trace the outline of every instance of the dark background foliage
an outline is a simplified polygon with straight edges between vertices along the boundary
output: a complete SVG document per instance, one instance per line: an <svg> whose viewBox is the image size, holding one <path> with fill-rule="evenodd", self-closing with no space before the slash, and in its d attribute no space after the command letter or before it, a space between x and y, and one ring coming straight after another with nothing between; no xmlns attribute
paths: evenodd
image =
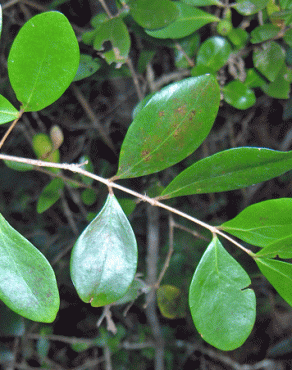
<svg viewBox="0 0 292 370"><path fill-rule="evenodd" d="M23 173L11 170L2 163L0 167L0 210L8 221L46 255L55 270L61 297L61 307L56 320L51 324L41 324L30 322L9 311L3 304L0 308L0 362L3 369L31 369L40 368L63 369L161 369L155 361L157 351L162 351L166 369L291 369L292 338L291 334L292 310L258 272L253 263L227 243L227 248L234 253L252 278L252 285L257 297L257 322L250 337L242 347L234 351L223 353L206 344L196 332L188 310L183 318L170 320L162 316L152 300L145 309L145 295L141 295L131 306L112 306L112 325L118 331L115 335L106 329L106 318L98 328L97 323L103 313L103 308L92 308L78 298L69 275L70 251L77 237L87 224L89 219L100 210L108 193L102 184L93 184L98 196L92 205L83 204L81 189L66 187L60 200L43 214L36 213L36 203L42 190L50 181L50 175L43 170ZM89 156L93 164L95 173L108 178L114 175L117 169L118 155L122 141L132 120L132 113L138 99L133 79L127 68L115 69L104 64L103 68L89 78L74 83L58 101L42 111L35 113L26 113L4 145L3 152L30 158L35 157L32 147L32 136L39 132L48 133L53 125L58 124L64 133L64 143L60 149L62 162L77 163L83 155ZM217 119L208 138L195 153L179 164L158 174L136 179L122 181L123 185L142 193L155 192L155 186L164 186L177 174L196 160L225 149L240 146L256 146L282 150L291 150L291 100L274 99L256 90L257 102L251 109L240 111L222 102ZM67 16L80 40L82 33L90 29L90 19L103 9L98 0L30 1L3 1L3 28L0 47L0 65L1 93L16 105L16 101L7 76L7 58L12 43L20 27L35 14L51 9L52 5ZM291 173L242 190L222 193L181 197L172 201L172 205L200 219L216 225L232 218L248 205L263 200L291 196ZM144 281L149 275L149 267L154 265L160 271L167 253L170 241L169 214L164 211L150 210L146 204L140 202L129 218L138 241L139 255L138 271ZM210 240L208 232L177 217L171 227L174 231L174 253L162 283L175 285L183 292L185 303L191 277L202 253ZM155 54L145 73L137 75L143 94L149 93L150 76L162 86L188 75L188 70L176 68L174 48L158 44ZM136 32L131 32L132 43L131 60L136 70L138 57L142 49L147 47L147 41L141 40ZM159 251L152 251L148 233L154 233L159 239ZM200 30L202 40L207 39L214 31L209 25ZM80 43L81 51L99 57L98 53L85 44ZM107 1L109 7L115 13L115 2ZM237 14L233 21L240 23L242 18ZM1 137L8 127L1 126ZM247 67L251 62L248 56L245 61ZM258 24L250 23L250 31ZM226 68L222 67L222 75L226 74ZM116 192L119 197L125 196Z"/></svg>

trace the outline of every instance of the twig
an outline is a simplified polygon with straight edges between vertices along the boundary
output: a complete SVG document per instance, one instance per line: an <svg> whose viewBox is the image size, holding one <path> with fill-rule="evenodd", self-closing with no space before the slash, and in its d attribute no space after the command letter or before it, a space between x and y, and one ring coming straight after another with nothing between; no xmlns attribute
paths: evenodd
<svg viewBox="0 0 292 370"><path fill-rule="evenodd" d="M99 121L95 113L83 95L80 90L76 85L75 86L73 83L71 87L75 95L85 112L88 118L89 118L93 125L98 131L100 135L100 136L103 140L112 150L115 154L115 149L114 145L104 129L102 125Z"/></svg>
<svg viewBox="0 0 292 370"><path fill-rule="evenodd" d="M1 149L4 143L11 132L21 117L24 111L20 109L18 117L14 120L4 135L0 142L0 149Z"/></svg>
<svg viewBox="0 0 292 370"><path fill-rule="evenodd" d="M128 57L126 62L130 71L138 97L139 101L141 101L144 97L144 96L140 87L139 80L136 72L133 66L131 59Z"/></svg>
<svg viewBox="0 0 292 370"><path fill-rule="evenodd" d="M159 210L156 208L149 205L146 207L147 215L147 250L146 265L147 275L146 280L147 284L154 287L157 277L157 267L159 255ZM164 370L164 340L156 309L156 301L155 299L156 289L151 289L146 298L146 314L155 342L155 361L154 370Z"/></svg>
<svg viewBox="0 0 292 370"><path fill-rule="evenodd" d="M58 168L70 171L74 173L78 173L93 179L104 184L109 188L113 188L118 189L122 191L140 199L154 206L162 208L189 220L209 230L213 235L218 234L225 238L248 254L253 257L254 253L250 250L244 247L234 239L221 231L219 227L212 226L198 219L176 209L158 201L157 199L148 197L137 192L115 183L111 180L102 178L83 169L78 164L56 163L13 156L4 154L0 154L0 159L22 163L30 164L34 166Z"/></svg>

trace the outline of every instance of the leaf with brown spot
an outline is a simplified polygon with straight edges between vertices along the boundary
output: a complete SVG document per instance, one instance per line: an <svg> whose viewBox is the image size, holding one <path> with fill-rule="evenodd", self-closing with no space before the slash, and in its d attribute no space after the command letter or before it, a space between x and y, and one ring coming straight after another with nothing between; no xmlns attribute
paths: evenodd
<svg viewBox="0 0 292 370"><path fill-rule="evenodd" d="M220 93L218 84L215 78L209 74L201 76L188 78L176 83L171 84L155 94L139 112L135 117L129 129L122 145L119 161L119 167L116 177L121 178L129 178L142 176L157 172L176 164L185 158L200 146L210 132L218 111L220 99ZM144 155L147 151L147 161Z"/></svg>

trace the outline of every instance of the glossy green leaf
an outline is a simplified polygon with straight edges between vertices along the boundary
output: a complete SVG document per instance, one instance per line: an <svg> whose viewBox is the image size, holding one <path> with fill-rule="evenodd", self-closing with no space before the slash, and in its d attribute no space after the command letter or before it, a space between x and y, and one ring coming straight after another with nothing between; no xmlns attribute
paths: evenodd
<svg viewBox="0 0 292 370"><path fill-rule="evenodd" d="M63 181L59 178L54 178L42 191L38 199L37 206L37 211L38 213L42 213L44 212L57 202L61 195L61 194L62 189L63 191L64 185Z"/></svg>
<svg viewBox="0 0 292 370"><path fill-rule="evenodd" d="M230 44L225 37L214 36L207 39L201 46L198 52L197 57L197 66L205 66L213 70L213 71L217 71L226 64L231 53L232 49Z"/></svg>
<svg viewBox="0 0 292 370"><path fill-rule="evenodd" d="M282 298L286 301L292 306L292 264L276 260L265 258L256 258L255 260L261 272L267 279L276 290Z"/></svg>
<svg viewBox="0 0 292 370"><path fill-rule="evenodd" d="M107 201L102 209L95 219L90 223L77 240L73 248L71 258L71 278L79 296L84 302L89 303L94 307L104 306L113 303L124 296L132 283L135 275L137 264L137 246L134 233L129 222L114 195L108 195Z"/></svg>
<svg viewBox="0 0 292 370"><path fill-rule="evenodd" d="M277 36L280 30L280 28L273 24L266 24L256 27L251 33L251 43L256 44L256 43L260 43L264 41L266 41L273 38Z"/></svg>
<svg viewBox="0 0 292 370"><path fill-rule="evenodd" d="M104 57L108 64L110 64L114 62L118 64L118 66L126 62L130 50L131 42L128 29L122 19L118 18L113 18L106 21L100 25L96 34L93 45L96 50L103 50L103 45L105 41L110 41L112 45L112 49L103 53L103 57Z"/></svg>
<svg viewBox="0 0 292 370"><path fill-rule="evenodd" d="M254 292L250 289L246 289L251 283L249 276L237 262L223 247L217 237L215 237L203 255L196 270L191 283L189 293L189 304L193 320L196 327L203 339L218 349L226 351L234 350L243 344L249 335L254 325L256 313L256 301Z"/></svg>
<svg viewBox="0 0 292 370"><path fill-rule="evenodd" d="M234 218L222 224L220 228L250 244L261 247L265 247L274 242L292 235L292 198L281 198L279 199L267 200L250 206L246 208Z"/></svg>
<svg viewBox="0 0 292 370"><path fill-rule="evenodd" d="M181 2L185 3L192 6L208 6L213 5L222 6L222 3L218 0L181 0Z"/></svg>
<svg viewBox="0 0 292 370"><path fill-rule="evenodd" d="M224 86L222 90L223 92L224 100L229 104L234 107L238 109L244 110L249 108L255 104L256 100L255 94L254 93L252 89L248 88L245 84L238 80L234 80Z"/></svg>
<svg viewBox="0 0 292 370"><path fill-rule="evenodd" d="M253 52L253 58L254 66L271 82L275 80L283 65L285 60L285 52L283 48L276 42L272 41L273 42L268 42L262 45L262 47L257 49Z"/></svg>
<svg viewBox="0 0 292 370"><path fill-rule="evenodd" d="M228 191L243 188L278 176L292 169L292 151L288 152L275 151L270 149L250 147L240 147L226 150L205 158L195 163L177 176L165 189L161 195L166 198L171 198L179 196L204 193Z"/></svg>
<svg viewBox="0 0 292 370"><path fill-rule="evenodd" d="M86 78L94 74L101 66L101 62L99 59L93 58L89 55L83 54L81 54L80 59L80 61L78 69L73 81L78 81Z"/></svg>
<svg viewBox="0 0 292 370"><path fill-rule="evenodd" d="M262 257L269 257L273 258L277 256L284 259L288 259L292 258L292 233L291 231L291 235L286 236L273 242L262 249L258 252L257 251L257 256Z"/></svg>
<svg viewBox="0 0 292 370"><path fill-rule="evenodd" d="M177 7L179 11L179 14L174 22L171 23L167 26L161 29L153 31L147 30L146 31L147 34L155 38L159 38L163 39L170 38L176 39L185 37L191 34L205 25L212 22L217 22L220 20L215 16L197 8L194 8L186 4L179 2L173 2Z"/></svg>
<svg viewBox="0 0 292 370"><path fill-rule="evenodd" d="M174 2L167 0L156 0L152 1L146 0L133 0L128 3L128 5L130 8L130 13L136 22L142 27L150 30L162 28L166 26L172 22L178 17L179 11Z"/></svg>
<svg viewBox="0 0 292 370"><path fill-rule="evenodd" d="M218 111L220 96L219 88L216 79L208 74L200 77L188 78L167 86L153 96L144 107L136 116L127 133L121 148L117 177L122 178L136 177L160 171L180 161L192 153L203 141L210 131Z"/></svg>
<svg viewBox="0 0 292 370"><path fill-rule="evenodd" d="M19 113L17 109L7 100L4 96L0 95L0 124L3 124L14 120L18 118Z"/></svg>
<svg viewBox="0 0 292 370"><path fill-rule="evenodd" d="M157 290L157 304L160 311L163 316L169 319L172 319L184 317L186 313L186 298L183 294L181 290L175 286L171 285L161 285Z"/></svg>
<svg viewBox="0 0 292 370"><path fill-rule="evenodd" d="M9 77L12 87L16 94L17 98L22 104L22 108L26 111L38 111L46 107L56 101L64 92L69 86L76 74L79 63L79 48L77 40L73 30L69 22L65 16L58 12L44 12L30 19L21 29L15 39L11 48L8 59L8 71Z"/></svg>
<svg viewBox="0 0 292 370"><path fill-rule="evenodd" d="M261 89L269 96L279 99L288 99L289 97L291 80L289 77L289 71L286 65L284 64L283 64L281 69L276 77L274 81L267 84L261 86Z"/></svg>
<svg viewBox="0 0 292 370"><path fill-rule="evenodd" d="M1 233L0 254L0 299L11 309L17 313L33 321L46 322L52 322L55 318L59 308L59 295L55 275L49 263L39 250L34 247L31 243L13 228L9 224L0 214L0 229Z"/></svg>
<svg viewBox="0 0 292 370"><path fill-rule="evenodd" d="M269 1L270 0L237 0L236 3L237 3L234 7L240 14L245 15L245 16L254 14L259 12L259 11L264 9L267 5Z"/></svg>

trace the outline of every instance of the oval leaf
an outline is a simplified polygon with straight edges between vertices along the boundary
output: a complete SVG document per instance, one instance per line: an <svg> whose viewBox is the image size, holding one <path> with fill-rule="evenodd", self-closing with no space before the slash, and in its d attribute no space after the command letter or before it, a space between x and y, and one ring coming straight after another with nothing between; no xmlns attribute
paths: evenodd
<svg viewBox="0 0 292 370"><path fill-rule="evenodd" d="M114 195L109 195L105 204L100 212L81 234L73 248L71 258L71 278L79 296L84 302L89 303L94 307L104 306L113 303L125 295L133 280L135 275L137 264L137 246L135 237L129 222Z"/></svg>
<svg viewBox="0 0 292 370"><path fill-rule="evenodd" d="M226 84L223 88L224 100L229 104L235 108L244 110L249 108L255 104L256 100L256 98L254 92L244 84L240 81L236 80Z"/></svg>
<svg viewBox="0 0 292 370"><path fill-rule="evenodd" d="M256 13L263 9L267 6L269 0L237 0L236 3L237 3L234 7L240 14L245 15L251 15Z"/></svg>
<svg viewBox="0 0 292 370"><path fill-rule="evenodd" d="M159 38L163 39L170 38L176 39L185 37L191 34L205 25L212 22L218 22L220 19L213 15L201 10L197 8L192 7L186 4L178 2L174 2L178 9L179 13L175 21L171 23L167 26L161 29L153 31L145 30L147 34L155 38Z"/></svg>
<svg viewBox="0 0 292 370"><path fill-rule="evenodd" d="M64 186L64 182L59 178L55 178L43 189L38 199L37 206L37 211L38 213L42 213L44 212L57 202L61 195L61 192Z"/></svg>
<svg viewBox="0 0 292 370"><path fill-rule="evenodd" d="M141 27L149 29L156 29L161 28L166 26L175 20L179 13L178 9L174 3L168 0L158 0L154 1L144 0L133 0L128 3L131 14L134 19Z"/></svg>
<svg viewBox="0 0 292 370"><path fill-rule="evenodd" d="M22 104L22 108L26 111L37 111L46 107L51 104L59 98L69 86L76 74L79 63L79 48L77 40L73 30L69 22L65 16L58 12L46 12L37 15L29 20L21 29L14 41L9 54L8 61L8 72L10 81L18 99Z"/></svg>
<svg viewBox="0 0 292 370"><path fill-rule="evenodd" d="M265 247L270 244L284 238L292 235L292 198L282 198L280 199L268 200L250 206L246 208L233 219L222 224L220 228L250 244L261 247Z"/></svg>
<svg viewBox="0 0 292 370"><path fill-rule="evenodd" d="M1 232L0 253L0 299L13 311L31 320L48 323L54 321L59 308L60 300L55 275L49 263L42 253L37 249L25 238L13 228L10 225L0 213L0 228Z"/></svg>
<svg viewBox="0 0 292 370"><path fill-rule="evenodd" d="M281 261L264 258L256 258L255 261L259 268L262 273L276 290L283 299L288 302L291 307L292 305L292 264Z"/></svg>
<svg viewBox="0 0 292 370"><path fill-rule="evenodd" d="M14 120L18 118L19 114L18 110L7 100L4 96L0 95L0 124L3 124Z"/></svg>
<svg viewBox="0 0 292 370"><path fill-rule="evenodd" d="M225 250L216 236L208 247L201 259L193 277L190 287L189 296L189 303L192 316L195 325L204 340L220 350L230 351L242 345L249 335L254 325L256 313L256 301L254 292L250 289L245 288L251 284L250 278L240 265Z"/></svg>
<svg viewBox="0 0 292 370"><path fill-rule="evenodd" d="M275 80L283 65L285 60L285 52L283 48L276 42L272 41L273 42L268 42L263 45L259 48L253 52L253 58L254 66L271 82Z"/></svg>
<svg viewBox="0 0 292 370"><path fill-rule="evenodd" d="M198 52L197 57L197 66L204 66L209 68L213 70L213 71L217 71L226 64L230 55L232 51L230 43L223 37L215 36L217 37L211 37L202 44Z"/></svg>
<svg viewBox="0 0 292 370"><path fill-rule="evenodd" d="M154 95L136 116L127 133L121 148L117 177L122 178L136 177L157 172L173 165L190 155L203 141L210 131L218 111L220 98L219 87L214 77L210 75L200 76L201 77L188 78L176 83L169 85Z"/></svg>
<svg viewBox="0 0 292 370"><path fill-rule="evenodd" d="M197 162L185 170L180 174L166 187L161 195L166 198L195 194L228 191L243 188L260 182L265 181L289 171L292 167L292 151L288 152L284 152L261 148L245 147L240 148L236 148L223 151L203 159Z"/></svg>
<svg viewBox="0 0 292 370"><path fill-rule="evenodd" d="M163 316L169 319L172 319L184 317L186 313L186 299L183 294L181 290L175 286L171 285L163 285L158 288L157 293L157 303L160 311Z"/></svg>

